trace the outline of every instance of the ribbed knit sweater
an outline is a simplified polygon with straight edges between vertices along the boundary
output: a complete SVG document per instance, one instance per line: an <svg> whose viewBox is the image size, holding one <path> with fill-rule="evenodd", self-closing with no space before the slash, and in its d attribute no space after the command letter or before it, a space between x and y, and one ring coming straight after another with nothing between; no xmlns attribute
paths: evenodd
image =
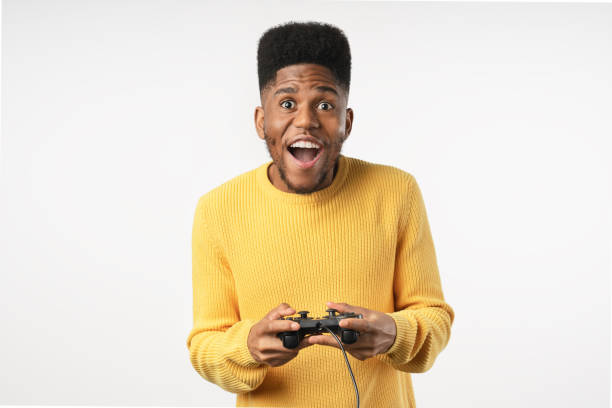
<svg viewBox="0 0 612 408"><path fill-rule="evenodd" d="M294 194L279 190L270 181L267 174L271 161L236 177L201 196L196 207L192 234L192 261L194 326L186 339L192 365L203 378L237 395L236 406L355 407L354 389L341 349L316 344L301 350L297 356L282 366L274 367L258 363L249 352L246 341L251 327L283 301L296 310L308 310L312 316L325 316L326 302L342 302L386 313L394 319L397 330L395 342L386 352L362 361L347 353L359 390L362 407L415 407L415 402L410 373L420 373L429 369L449 341L454 311L444 300L432 237L421 192L413 175L397 168L340 155L336 175L328 187L310 194Z"/></svg>

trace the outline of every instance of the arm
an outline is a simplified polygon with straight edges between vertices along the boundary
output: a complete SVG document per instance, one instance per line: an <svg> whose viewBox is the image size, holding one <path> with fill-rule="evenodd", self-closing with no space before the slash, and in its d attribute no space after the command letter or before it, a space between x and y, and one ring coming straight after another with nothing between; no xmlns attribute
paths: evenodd
<svg viewBox="0 0 612 408"><path fill-rule="evenodd" d="M254 360L247 347L247 340L251 327L258 321L252 320L240 320L233 276L226 259L207 228L206 221L207 215L201 199L196 208L192 233L192 268L194 325L188 336L187 341L191 362L196 371L205 379L232 393L241 393L254 390L263 382L268 368Z"/></svg>
<svg viewBox="0 0 612 408"><path fill-rule="evenodd" d="M451 325L454 319L454 311L444 300L434 247L422 194L414 177L410 175L410 187L405 218L401 221L396 256L394 284L395 313L386 313L394 319L397 331L395 341L389 349L376 357L401 371L420 373L430 369L439 354L449 342Z"/></svg>

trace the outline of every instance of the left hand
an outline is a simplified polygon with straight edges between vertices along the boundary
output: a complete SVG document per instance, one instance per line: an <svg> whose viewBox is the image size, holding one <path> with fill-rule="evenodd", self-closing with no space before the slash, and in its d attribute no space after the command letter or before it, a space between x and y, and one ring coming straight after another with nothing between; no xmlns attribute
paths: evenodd
<svg viewBox="0 0 612 408"><path fill-rule="evenodd" d="M353 344L343 344L344 349L356 358L362 361L366 359L388 351L395 341L396 333L396 327L395 322L392 317L384 313L344 303L327 302L327 307L335 309L340 313L353 312L357 314L362 314L363 319L352 318L350 319L345 319L340 322L340 327L355 330L359 332L358 341ZM311 344L327 345L340 349L338 342L330 334L313 335L305 338L304 342Z"/></svg>

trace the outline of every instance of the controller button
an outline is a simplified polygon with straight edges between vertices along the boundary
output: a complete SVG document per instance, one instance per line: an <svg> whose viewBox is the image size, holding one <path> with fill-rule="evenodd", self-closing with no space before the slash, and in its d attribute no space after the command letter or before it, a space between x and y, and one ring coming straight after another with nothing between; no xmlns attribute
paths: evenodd
<svg viewBox="0 0 612 408"><path fill-rule="evenodd" d="M326 310L327 314L328 312L328 317L334 317L336 315L337 311L336 309L330 309L332 308Z"/></svg>

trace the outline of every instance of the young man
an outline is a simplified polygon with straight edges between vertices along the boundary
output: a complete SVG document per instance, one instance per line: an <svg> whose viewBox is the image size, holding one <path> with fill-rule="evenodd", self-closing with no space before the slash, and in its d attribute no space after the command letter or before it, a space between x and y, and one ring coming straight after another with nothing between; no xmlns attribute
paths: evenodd
<svg viewBox="0 0 612 408"><path fill-rule="evenodd" d="M237 395L237 406L292 406L315 407L352 406L355 401L354 388L338 343L329 333L305 337L295 349L285 348L277 333L297 330L296 322L279 319L307 309L313 317L323 316L328 308L363 314L363 319L345 319L340 326L360 332L357 343L345 344L363 407L415 407L410 373L426 372L449 341L454 311L444 300L432 238L422 195L413 175L402 170L341 155L341 149L351 130L354 112L347 105L349 91L351 58L348 41L340 29L322 23L290 23L272 28L262 35L258 48L258 68L261 103L255 110L256 133L266 142L272 161L237 177L203 195L197 203L192 236L194 325L186 341L193 366L202 377Z"/></svg>

